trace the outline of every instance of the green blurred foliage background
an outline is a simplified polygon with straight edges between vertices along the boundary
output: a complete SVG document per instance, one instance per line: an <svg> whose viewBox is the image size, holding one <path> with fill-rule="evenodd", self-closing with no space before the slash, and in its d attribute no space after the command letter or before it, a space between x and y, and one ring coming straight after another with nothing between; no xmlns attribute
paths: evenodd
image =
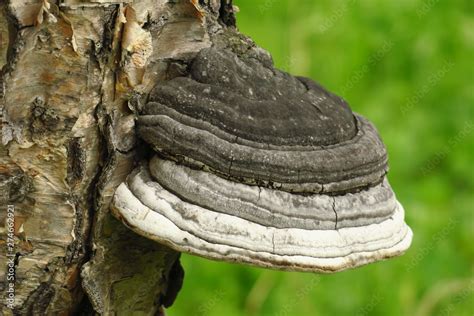
<svg viewBox="0 0 474 316"><path fill-rule="evenodd" d="M168 312L170 316L193 315L229 316L242 315L470 315L474 314L474 107L474 0L452 0L347 1L234 0L240 9L237 18L240 31L252 37L258 44L271 52L278 67L292 73L311 77L347 100L353 109L371 119L378 128L388 148L391 168L389 179L399 199L405 207L407 221L415 233L412 247L403 257L332 275L318 275L272 271L211 261L186 255L181 256L186 273L184 287L174 305Z"/></svg>

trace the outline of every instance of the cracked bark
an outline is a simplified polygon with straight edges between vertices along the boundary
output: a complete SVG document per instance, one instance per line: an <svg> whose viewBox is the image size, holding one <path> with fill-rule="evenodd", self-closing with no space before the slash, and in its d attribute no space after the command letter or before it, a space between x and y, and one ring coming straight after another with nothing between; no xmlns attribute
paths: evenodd
<svg viewBox="0 0 474 316"><path fill-rule="evenodd" d="M144 153L134 131L134 112L145 102L147 94L156 82L174 77L184 72L188 61L202 48L212 45L216 34L232 30L235 22L231 0L190 1L142 0L8 0L0 0L0 98L2 141L0 145L0 245L2 249L0 257L0 315L111 314L127 314L135 310L147 315L160 314L163 308L172 304L180 288L183 276L178 253L136 235L111 216L108 211L110 201L115 189L129 173ZM15 302L6 301L9 288L6 245L8 234L7 205L15 208L14 242L15 272Z"/></svg>

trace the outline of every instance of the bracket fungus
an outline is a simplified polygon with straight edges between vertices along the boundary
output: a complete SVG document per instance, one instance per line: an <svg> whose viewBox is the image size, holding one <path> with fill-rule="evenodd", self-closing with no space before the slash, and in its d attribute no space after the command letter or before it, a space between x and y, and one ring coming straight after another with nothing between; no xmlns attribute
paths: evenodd
<svg viewBox="0 0 474 316"><path fill-rule="evenodd" d="M207 48L200 51L191 63L187 75L156 84L137 120L138 135L154 150L151 158L141 164L115 192L112 208L114 214L136 232L177 250L213 259L293 271L335 272L402 254L410 246L412 233L404 221L404 210L396 198L386 178L387 168L387 152L374 126L360 115L353 113L346 102L310 79L292 76L274 68L270 56L258 47L240 55L225 49Z"/></svg>

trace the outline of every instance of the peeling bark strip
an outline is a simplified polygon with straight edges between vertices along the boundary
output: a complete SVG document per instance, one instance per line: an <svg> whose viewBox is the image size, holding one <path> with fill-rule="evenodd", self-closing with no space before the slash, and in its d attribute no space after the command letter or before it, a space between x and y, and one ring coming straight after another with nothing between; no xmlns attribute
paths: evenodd
<svg viewBox="0 0 474 316"><path fill-rule="evenodd" d="M182 273L177 262L178 253L136 235L108 214L109 203L116 188L134 167L136 157L140 157L134 132L134 113L146 100L146 95L158 81L178 75L186 69L187 62L201 49L212 45L216 34L226 32L226 27L235 25L232 3L228 1L106 0L10 0L0 2L0 97L2 142L0 146L0 223L0 244L3 249L6 238L6 208L9 203L15 207L15 299L11 310L4 299L6 292L7 259L2 249L0 259L0 314L42 315L67 314L91 304L95 311L104 314L140 311L150 315L159 313L162 305L170 306L180 288Z"/></svg>

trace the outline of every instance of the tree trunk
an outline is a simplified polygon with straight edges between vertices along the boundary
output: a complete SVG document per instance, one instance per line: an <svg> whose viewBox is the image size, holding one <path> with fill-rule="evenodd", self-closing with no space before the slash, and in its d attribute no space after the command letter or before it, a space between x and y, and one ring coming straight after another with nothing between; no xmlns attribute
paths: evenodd
<svg viewBox="0 0 474 316"><path fill-rule="evenodd" d="M0 221L3 225L0 229L0 289L2 296L0 315L11 315L124 314L134 311L149 315L161 314L162 308L171 305L181 285L183 272L179 264L179 253L136 235L108 213L109 203L116 187L122 182L143 154L134 131L135 110L144 102L148 93L157 82L179 75L185 70L186 64L199 50L215 43L215 35L234 29L233 7L230 0L0 0L0 98L2 141L0 145Z"/></svg>

